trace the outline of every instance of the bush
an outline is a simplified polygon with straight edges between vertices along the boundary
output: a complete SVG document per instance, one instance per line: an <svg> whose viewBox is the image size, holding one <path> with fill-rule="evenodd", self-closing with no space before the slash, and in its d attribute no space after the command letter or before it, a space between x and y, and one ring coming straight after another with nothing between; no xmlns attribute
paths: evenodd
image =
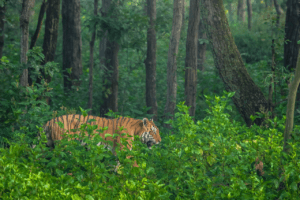
<svg viewBox="0 0 300 200"><path fill-rule="evenodd" d="M45 147L45 135L42 133L42 139L35 149L30 149L24 140L11 144L10 149L1 149L0 160L0 196L4 199L12 198L33 199L124 199L271 199L279 198L284 199L299 199L299 193L298 186L300 182L299 173L299 138L295 136L294 141L290 143L292 148L289 155L282 154L283 136L285 117L281 119L268 120L260 127L254 125L249 128L231 119L225 110L231 110L231 106L227 106L228 97L234 96L231 92L225 96L212 98L206 97L209 105L208 116L202 121L195 123L188 114L188 107L180 103L174 120L169 122L173 125L173 134L168 135L161 133L162 141L160 145L155 146L150 150L136 138L134 142L132 151L117 151L117 156L121 164L117 173L112 173L112 166L116 164L115 156L104 148L96 145L101 139L98 135L92 140L82 134L78 137L88 144L88 151L75 140L64 139L51 151ZM81 132L91 133L98 127L87 124L81 127ZM127 154L133 156L140 167L136 168L132 167L133 159L126 159ZM295 133L299 133L299 127L295 126ZM122 140L123 144L126 145L126 141Z"/></svg>

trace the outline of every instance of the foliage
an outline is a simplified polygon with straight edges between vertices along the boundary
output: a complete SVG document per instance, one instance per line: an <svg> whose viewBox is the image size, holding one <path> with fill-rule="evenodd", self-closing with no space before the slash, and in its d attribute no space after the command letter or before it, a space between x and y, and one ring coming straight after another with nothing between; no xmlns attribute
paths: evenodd
<svg viewBox="0 0 300 200"><path fill-rule="evenodd" d="M80 135L73 136L68 135L51 150L45 147L46 137L42 132L41 139L35 149L29 148L22 135L20 141L12 144L9 149L0 149L0 197L4 199L12 198L33 199L124 199L271 199L279 198L284 199L297 199L299 195L298 183L300 183L298 165L299 153L299 138L295 133L294 141L290 143L292 148L290 155L282 154L282 144L285 116L281 119L268 120L268 123L261 127L254 125L249 128L231 119L229 114L223 113L227 109L232 110L231 106L227 106L228 97L232 97L233 93L226 94L221 97L206 97L209 108L207 112L208 116L202 121L195 123L188 114L188 108L183 102L179 104L175 119L170 121L176 134L168 135L162 134L162 144L154 147L150 150L136 138L132 150L119 151L117 147L117 156L121 164L117 174L111 171L116 162L116 158L107 148L95 145L103 139L96 135L91 141L94 130L98 130L99 127L87 124L80 126ZM126 159L127 154L133 156L140 168L133 168L133 159ZM279 185L283 180L285 188L280 190ZM79 145L79 141L86 143L86 147ZM297 134L300 130L297 125L294 131ZM282 156L286 158L283 162L279 162ZM125 138L121 142L126 145ZM69 140L70 137L77 140ZM284 169L281 175L280 169Z"/></svg>

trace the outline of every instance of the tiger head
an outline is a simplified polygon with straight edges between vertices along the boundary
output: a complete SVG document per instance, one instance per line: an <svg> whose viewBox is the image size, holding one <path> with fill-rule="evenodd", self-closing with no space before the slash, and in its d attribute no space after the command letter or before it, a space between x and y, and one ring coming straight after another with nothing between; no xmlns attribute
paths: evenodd
<svg viewBox="0 0 300 200"><path fill-rule="evenodd" d="M159 129L157 127L154 123L152 119L150 120L149 120L146 118L145 118L142 120L143 124L143 129L141 132L141 134L139 134L141 142L147 145L147 146L150 150L151 148L154 144L158 144L161 142L161 138L159 133Z"/></svg>

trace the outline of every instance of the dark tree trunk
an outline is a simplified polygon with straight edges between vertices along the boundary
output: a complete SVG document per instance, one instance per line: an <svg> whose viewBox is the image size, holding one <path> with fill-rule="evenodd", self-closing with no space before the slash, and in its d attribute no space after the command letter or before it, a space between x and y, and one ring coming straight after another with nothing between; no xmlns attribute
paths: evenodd
<svg viewBox="0 0 300 200"><path fill-rule="evenodd" d="M89 68L89 95L88 108L91 109L92 109L93 101L93 72L94 56L93 58L94 47L96 32L96 28L94 25L94 31L93 31L90 43L90 51ZM94 0L94 16L97 16L98 2L98 0ZM92 114L92 110L90 110L88 114L90 115Z"/></svg>
<svg viewBox="0 0 300 200"><path fill-rule="evenodd" d="M197 66L198 70L203 71L205 71L204 64L206 57L206 47L207 45L204 40L208 39L207 38L204 25L202 19L200 19L199 24L198 39L198 43L197 52L198 50L197 59Z"/></svg>
<svg viewBox="0 0 300 200"><path fill-rule="evenodd" d="M185 87L186 105L191 107L189 111L190 116L195 116L196 103L197 81L197 48L198 32L200 16L199 0L190 0L190 5L189 18L188 29L186 45L186 49L185 70Z"/></svg>
<svg viewBox="0 0 300 200"><path fill-rule="evenodd" d="M4 41L4 32L5 16L6 7L5 2L3 7L0 7L0 59L1 59L3 55Z"/></svg>
<svg viewBox="0 0 300 200"><path fill-rule="evenodd" d="M80 13L80 0L62 0L62 12L63 34L63 65L64 85L65 93L69 93L67 92L70 91L72 85L76 86L80 86L80 77L82 73L82 60L81 56L82 46L81 34ZM71 70L71 73L70 73L66 70Z"/></svg>
<svg viewBox="0 0 300 200"><path fill-rule="evenodd" d="M43 22L44 15L47 8L47 4L46 0L43 0L43 2L40 9L37 25L34 35L31 37L31 41L29 49L32 49L36 44L37 39L38 39ZM33 72L32 68L29 68L28 71L28 79L29 85L31 85L33 84L32 73ZM37 78L37 83L40 83L40 78Z"/></svg>
<svg viewBox="0 0 300 200"><path fill-rule="evenodd" d="M297 41L300 40L300 5L299 0L288 0L287 3L286 23L285 24L285 35L284 52L284 65L287 69L291 71L296 68L297 59L299 48L299 44L297 44Z"/></svg>
<svg viewBox="0 0 300 200"><path fill-rule="evenodd" d="M118 57L119 45L117 42L113 41L112 42L108 39L107 41L105 55L105 60L106 60L105 64L106 68L104 78L104 89L105 87L104 96L104 102L101 106L100 111L100 116L105 118L105 114L110 110L114 112L118 112L118 103L117 99L118 95L118 80L119 76L118 67Z"/></svg>
<svg viewBox="0 0 300 200"><path fill-rule="evenodd" d="M119 76L118 67L118 58L119 44L110 37L108 37L112 34L108 29L106 40L106 46L104 63L106 68L104 71L104 76L103 83L104 89L103 94L103 102L101 106L100 107L100 117L104 117L106 113L110 110L114 112L118 112L118 80ZM109 10L112 4L111 0L103 0L102 2L102 6L101 13L102 11L102 16L106 17ZM116 16L112 16L116 18L118 17Z"/></svg>
<svg viewBox="0 0 300 200"><path fill-rule="evenodd" d="M151 107L152 108L146 112L149 114L153 114L153 120L157 121L157 110L156 89L156 38L155 25L154 21L156 20L156 0L147 0L147 14L149 18L149 25L150 25L147 32L147 56L144 62L146 67L146 103L147 107Z"/></svg>
<svg viewBox="0 0 300 200"><path fill-rule="evenodd" d="M26 54L28 50L29 30L29 20L31 13L31 8L33 8L35 1L36 0L23 0L22 7L22 9L20 17L21 38L20 45L21 45L20 62L22 64L27 64L27 58ZM28 84L28 68L24 69L20 78L20 85L23 86L27 86Z"/></svg>
<svg viewBox="0 0 300 200"><path fill-rule="evenodd" d="M43 44L43 53L45 56L45 58L42 64L43 65L44 65L48 62L50 62L54 61L57 42L59 24L60 4L60 0L48 0L48 7L46 13L45 32ZM45 79L45 80L48 84L51 80L51 76L45 74L44 70L42 70L42 74ZM46 97L46 100L49 106L51 101L50 97ZM38 82L41 83L41 79L38 79Z"/></svg>
<svg viewBox="0 0 300 200"><path fill-rule="evenodd" d="M172 29L168 52L167 71L167 99L165 109L164 111L165 115L165 119L168 119L173 118L176 105L177 82L177 75L176 71L177 71L176 57L178 53L178 51L180 36L182 25L182 14L183 0L174 0L173 9L173 16ZM166 124L164 124L164 126L170 128L170 126Z"/></svg>
<svg viewBox="0 0 300 200"><path fill-rule="evenodd" d="M40 9L37 25L34 35L31 37L31 41L30 48L31 49L34 47L39 36L40 32L43 22L44 15L47 9L47 4L46 0L43 0L43 2Z"/></svg>
<svg viewBox="0 0 300 200"><path fill-rule="evenodd" d="M220 76L224 83L225 87L228 92L234 92L233 101L248 126L252 125L251 115L255 116L256 112L260 112L260 108L267 110L268 103L260 89L253 81L249 75L243 63L242 59L231 34L223 6L223 0L201 0L201 13L212 49L215 65L218 70ZM253 122L259 125L262 123L263 119L258 118Z"/></svg>
<svg viewBox="0 0 300 200"><path fill-rule="evenodd" d="M245 0L238 0L237 13L237 20L240 21L244 22L245 20Z"/></svg>
<svg viewBox="0 0 300 200"><path fill-rule="evenodd" d="M251 0L247 0L247 6L248 20L248 30L251 30L252 26L252 7Z"/></svg>

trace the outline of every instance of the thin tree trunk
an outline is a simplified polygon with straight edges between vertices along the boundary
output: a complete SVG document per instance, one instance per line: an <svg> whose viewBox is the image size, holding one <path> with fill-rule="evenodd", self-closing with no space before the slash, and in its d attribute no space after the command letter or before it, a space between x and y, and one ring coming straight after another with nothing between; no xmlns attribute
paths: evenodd
<svg viewBox="0 0 300 200"><path fill-rule="evenodd" d="M34 34L31 38L30 50L31 49L34 47L39 36L39 35L43 22L44 15L47 9L47 4L46 0L43 0L43 2L41 6L39 15L36 29Z"/></svg>
<svg viewBox="0 0 300 200"><path fill-rule="evenodd" d="M68 93L71 89L71 85L78 86L81 84L80 79L82 72L82 60L81 56L82 46L81 34L80 13L80 0L62 0L62 12L63 34L63 65L64 85L65 93ZM71 73L67 72L71 69Z"/></svg>
<svg viewBox="0 0 300 200"><path fill-rule="evenodd" d="M153 114L153 120L157 121L157 110L156 89L156 34L155 30L156 10L156 0L147 0L147 14L149 18L149 25L150 25L147 32L147 56L144 62L146 67L146 103L147 107L151 107L152 108L146 112L149 114Z"/></svg>
<svg viewBox="0 0 300 200"><path fill-rule="evenodd" d="M248 126L252 125L251 115L256 115L256 112L260 112L260 108L267 110L268 103L260 89L253 81L249 75L243 63L243 61L232 36L230 30L223 6L223 0L201 0L201 10L200 12L205 25L206 30L212 49L215 65L218 70L220 76L224 83L225 87L228 92L234 92L233 101ZM258 118L253 122L259 125L262 123L263 119Z"/></svg>
<svg viewBox="0 0 300 200"><path fill-rule="evenodd" d="M23 64L27 64L27 58L26 54L28 50L29 30L29 20L31 13L30 11L32 7L33 8L35 1L36 0L23 0L22 7L22 11L20 17L21 38L20 45L21 43L20 63ZM27 86L28 84L28 68L24 69L20 78L20 85L23 86Z"/></svg>
<svg viewBox="0 0 300 200"><path fill-rule="evenodd" d="M198 57L197 62L198 70L203 71L205 71L204 62L205 64L206 54L206 47L207 45L205 41L203 41L207 39L207 38L204 25L202 19L200 19L199 24L198 39L198 43L197 52L198 50L197 57Z"/></svg>
<svg viewBox="0 0 300 200"><path fill-rule="evenodd" d="M284 136L284 142L283 151L287 153L288 153L290 149L290 146L287 141L291 139L291 133L293 129L294 121L295 100L296 98L298 88L300 81L300 51L298 54L298 60L297 65L295 71L295 75L294 79L291 83L289 87L289 91L287 107L286 116L286 120Z"/></svg>
<svg viewBox="0 0 300 200"><path fill-rule="evenodd" d="M90 51L89 68L89 95L88 108L91 109L88 114L90 115L92 114L93 96L93 68L94 60L93 56L94 48L95 38L96 32L96 28L94 25L94 30L92 34L92 37L90 43ZM98 2L98 0L94 0L94 16L97 16Z"/></svg>
<svg viewBox="0 0 300 200"><path fill-rule="evenodd" d="M166 116L164 117L167 119L173 118L175 108L176 104L177 82L177 74L176 72L177 68L176 57L178 53L179 42L182 24L182 14L183 0L174 0L173 9L173 19L171 37L169 45L168 57L167 66L167 99L165 108L164 112ZM170 128L170 126L166 124L163 126Z"/></svg>
<svg viewBox="0 0 300 200"><path fill-rule="evenodd" d="M190 116L195 116L196 104L197 82L197 44L199 27L200 15L199 0L190 0L190 7L189 18L188 31L186 44L186 48L185 71L185 87L186 105L191 107L189 111Z"/></svg>
<svg viewBox="0 0 300 200"><path fill-rule="evenodd" d="M247 0L247 6L248 20L248 30L251 30L252 26L252 7L251 0Z"/></svg>
<svg viewBox="0 0 300 200"><path fill-rule="evenodd" d="M244 22L245 20L245 0L238 0L237 13L237 20L240 21Z"/></svg>
<svg viewBox="0 0 300 200"><path fill-rule="evenodd" d="M230 2L228 2L228 6L229 20L231 22L233 22L233 14L232 3Z"/></svg>
<svg viewBox="0 0 300 200"><path fill-rule="evenodd" d="M277 21L276 26L279 27L280 21L280 17L283 13L283 11L281 7L278 3L277 0L274 0L274 3L277 15Z"/></svg>
<svg viewBox="0 0 300 200"><path fill-rule="evenodd" d="M32 49L36 44L37 39L38 39L43 22L44 15L46 10L47 10L47 4L49 4L45 1L47 0L43 0L43 2L40 9L37 25L34 35L31 37L31 41L29 49ZM28 79L29 85L32 85L33 83L32 77L31 77L33 70L34 69L30 68L28 70ZM40 83L40 79L38 78L37 82Z"/></svg>
<svg viewBox="0 0 300 200"><path fill-rule="evenodd" d="M291 71L296 68L297 59L299 48L299 44L297 44L297 41L300 40L300 14L299 9L300 11L300 5L299 0L288 0L287 3L287 9L285 27L285 35L284 52L284 65L287 69Z"/></svg>
<svg viewBox="0 0 300 200"><path fill-rule="evenodd" d="M2 7L0 7L0 59L1 59L3 55L4 41L4 30L5 20L6 4L5 6L6 2L4 2L4 6Z"/></svg>

